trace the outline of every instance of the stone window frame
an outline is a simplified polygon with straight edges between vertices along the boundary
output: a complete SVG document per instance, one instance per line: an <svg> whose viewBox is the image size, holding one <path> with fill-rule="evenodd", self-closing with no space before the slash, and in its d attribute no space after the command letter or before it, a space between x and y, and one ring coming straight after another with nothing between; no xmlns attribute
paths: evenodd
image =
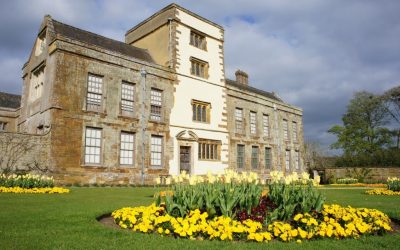
<svg viewBox="0 0 400 250"><path fill-rule="evenodd" d="M157 88L153 88L153 86L150 90L150 115L149 117L151 121L161 122L163 119L163 110L162 105L163 107L164 94L163 90Z"/></svg>
<svg viewBox="0 0 400 250"><path fill-rule="evenodd" d="M295 164L295 170L300 170L300 154L299 150L295 150L294 152Z"/></svg>
<svg viewBox="0 0 400 250"><path fill-rule="evenodd" d="M266 137L270 137L270 115L268 114L263 114L263 136Z"/></svg>
<svg viewBox="0 0 400 250"><path fill-rule="evenodd" d="M244 112L243 108L236 107L235 110L234 116L235 118L235 132L239 134L243 134L244 132L244 115L243 117ZM239 113L240 110L240 115Z"/></svg>
<svg viewBox="0 0 400 250"><path fill-rule="evenodd" d="M251 169L258 169L259 167L259 157L260 153L259 150L259 146L255 145L253 145L251 149Z"/></svg>
<svg viewBox="0 0 400 250"><path fill-rule="evenodd" d="M103 102L104 88L105 90L104 83L104 76L102 75L97 74L89 72L87 77L86 92L85 110L87 111L98 112L102 112L103 110ZM91 99L95 96L96 101L92 102L98 104L90 104L89 96L92 95ZM101 82L93 81L93 79L101 79ZM98 108L93 108L95 106Z"/></svg>
<svg viewBox="0 0 400 250"><path fill-rule="evenodd" d="M255 111L250 111L249 116L250 130L250 134L253 135L257 135L257 112Z"/></svg>
<svg viewBox="0 0 400 250"><path fill-rule="evenodd" d="M270 147L265 147L264 150L264 159L265 169L270 170L272 170L272 148Z"/></svg>
<svg viewBox="0 0 400 250"><path fill-rule="evenodd" d="M135 107L135 96L137 92L136 88L136 84L125 80L121 80L121 88L120 95L121 93L120 102L120 114L124 116L134 117ZM131 88L132 89L127 89L127 87ZM131 91L131 93L128 92ZM128 104L131 103L130 105Z"/></svg>
<svg viewBox="0 0 400 250"><path fill-rule="evenodd" d="M239 169L241 170L245 168L245 145L243 144L237 144L236 147L236 161L237 169Z"/></svg>
<svg viewBox="0 0 400 250"><path fill-rule="evenodd" d="M293 142L298 142L298 125L296 121L292 121L292 134Z"/></svg>
<svg viewBox="0 0 400 250"><path fill-rule="evenodd" d="M133 167L135 166L136 150L136 135L134 132L126 131L121 131L120 134L119 154L119 164L122 166L128 166ZM128 141L124 140L127 138L123 138L123 135L127 136L132 137L132 141ZM132 161L131 163L127 163L123 162L123 159L131 159ZM129 153L133 153L131 157L130 158ZM126 148L126 146L131 146L131 148ZM128 154L128 156L125 155Z"/></svg>
<svg viewBox="0 0 400 250"><path fill-rule="evenodd" d="M164 154L164 136L160 135L152 134L150 140L150 165L152 168L156 168L160 169L163 168L164 160L163 158ZM158 145L155 140L160 140L160 142ZM154 162L157 161L156 163ZM158 156L159 154L159 158Z"/></svg>
<svg viewBox="0 0 400 250"><path fill-rule="evenodd" d="M289 141L289 134L288 121L287 119L283 119L282 124L283 134L283 138L285 141Z"/></svg>
<svg viewBox="0 0 400 250"><path fill-rule="evenodd" d="M221 157L221 150L222 142L219 140L214 140L198 138L198 160L201 161L220 161Z"/></svg>
<svg viewBox="0 0 400 250"><path fill-rule="evenodd" d="M37 100L42 97L43 92L45 76L44 77L46 65L44 62L37 67L31 71L30 78L30 100L33 102ZM40 74L43 74L43 81L39 81L39 78Z"/></svg>
<svg viewBox="0 0 400 250"><path fill-rule="evenodd" d="M190 71L191 75L202 78L207 79L208 79L208 75L209 63L200 59L194 57L190 57L189 59L191 64Z"/></svg>
<svg viewBox="0 0 400 250"><path fill-rule="evenodd" d="M84 126L84 142L83 157L83 161L85 166L97 166L102 165L103 157L102 155L103 151L103 129L99 127L88 126ZM100 132L100 136L99 138L95 137L88 137L88 130L92 130L97 132L99 131ZM87 161L87 156L91 156L92 155L96 155L100 156L98 161ZM99 153L91 154L87 154L87 150L89 147L95 149L99 149ZM93 145L88 146L88 139L100 140L98 141L100 142L95 144L97 145L91 146Z"/></svg>
<svg viewBox="0 0 400 250"><path fill-rule="evenodd" d="M190 45L205 51L207 51L207 47L206 36L200 32L192 29L191 28L190 35L189 43Z"/></svg>
<svg viewBox="0 0 400 250"><path fill-rule="evenodd" d="M286 149L285 152L285 169L286 171L290 171L291 169L291 151L288 149Z"/></svg>
<svg viewBox="0 0 400 250"><path fill-rule="evenodd" d="M0 131L6 131L8 124L7 126L8 122L2 121L0 121L0 122Z"/></svg>
<svg viewBox="0 0 400 250"><path fill-rule="evenodd" d="M210 123L211 113L211 103L201 101L192 99L191 103L192 107L192 120L193 122Z"/></svg>

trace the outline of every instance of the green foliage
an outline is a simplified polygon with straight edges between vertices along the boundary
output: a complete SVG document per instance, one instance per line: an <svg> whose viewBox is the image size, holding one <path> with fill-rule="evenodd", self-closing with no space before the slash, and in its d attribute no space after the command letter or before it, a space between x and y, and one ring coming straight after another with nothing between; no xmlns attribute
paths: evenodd
<svg viewBox="0 0 400 250"><path fill-rule="evenodd" d="M381 166L381 167L388 166L392 167L395 166L400 167L400 149L394 148L390 148L388 149L379 149L372 153L359 154L354 156L350 155L344 155L336 159L335 166L338 167L368 167L368 166L372 167Z"/></svg>
<svg viewBox="0 0 400 250"><path fill-rule="evenodd" d="M387 188L392 191L400 191L400 178L399 178L393 177L395 178L388 178L387 183Z"/></svg>
<svg viewBox="0 0 400 250"><path fill-rule="evenodd" d="M382 98L371 93L365 92L358 92L350 102L347 108L347 112L342 116L343 126L336 125L331 128L328 132L337 136L339 140L330 146L336 149L343 149L345 155L356 155L366 153L371 153L390 144L391 142L391 137L389 129L383 127L389 123L389 115L387 107L385 106Z"/></svg>
<svg viewBox="0 0 400 250"><path fill-rule="evenodd" d="M278 182L269 185L269 191L268 196L272 202L279 206L267 217L267 223L275 220L279 220L286 221L293 217L296 213L308 213L314 210L317 211L321 211L323 205L325 200L325 197L319 193L314 186L310 182L304 185L300 184L290 183L292 184L286 184Z"/></svg>
<svg viewBox="0 0 400 250"><path fill-rule="evenodd" d="M32 188L54 187L54 182L53 178L44 176L27 174L25 175L7 175L3 174L1 175L0 176L0 186L7 187L11 187Z"/></svg>
<svg viewBox="0 0 400 250"><path fill-rule="evenodd" d="M213 183L204 182L191 185L188 183L179 183L172 185L172 191L173 195L165 195L165 198L158 195L156 197L156 204L159 205L165 201L166 211L170 214L184 217L190 210L200 209L199 210L208 212L210 217L221 215L228 216L233 218L235 216L236 208L239 207L246 210L250 213L251 209L259 204L262 191L262 186L254 183L226 183L218 181Z"/></svg>
<svg viewBox="0 0 400 250"><path fill-rule="evenodd" d="M358 183L358 179L356 178L340 178L336 180L336 183L339 184L351 184Z"/></svg>

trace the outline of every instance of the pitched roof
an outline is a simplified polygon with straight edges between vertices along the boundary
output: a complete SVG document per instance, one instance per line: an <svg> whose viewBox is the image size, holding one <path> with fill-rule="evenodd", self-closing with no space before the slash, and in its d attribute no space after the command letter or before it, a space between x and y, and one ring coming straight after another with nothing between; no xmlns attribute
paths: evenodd
<svg viewBox="0 0 400 250"><path fill-rule="evenodd" d="M93 45L112 51L120 53L124 55L132 57L151 63L155 63L148 50L135 47L127 44L123 42L108 38L97 34L74 27L60 22L53 19L52 20L55 33L71 39L83 42L88 44Z"/></svg>
<svg viewBox="0 0 400 250"><path fill-rule="evenodd" d="M0 92L0 107L11 108L15 109L20 107L21 101L21 97L20 95L10 94L11 93Z"/></svg>
<svg viewBox="0 0 400 250"><path fill-rule="evenodd" d="M267 97L280 102L284 102L284 101L273 93L264 91L247 85L239 83L236 81L228 79L225 79L226 84L251 92Z"/></svg>

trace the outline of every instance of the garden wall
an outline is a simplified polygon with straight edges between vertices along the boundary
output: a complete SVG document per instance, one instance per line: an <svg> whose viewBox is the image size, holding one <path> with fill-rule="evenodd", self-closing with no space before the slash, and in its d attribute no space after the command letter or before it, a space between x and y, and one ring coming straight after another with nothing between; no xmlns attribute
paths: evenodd
<svg viewBox="0 0 400 250"><path fill-rule="evenodd" d="M327 182L331 178L336 178L334 179L341 178L349 177L358 178L353 175L363 175L363 173L369 173L364 176L366 176L365 181L385 181L389 177L400 177L400 167L378 167L364 168L358 167L360 168L326 168L325 171L324 181Z"/></svg>
<svg viewBox="0 0 400 250"><path fill-rule="evenodd" d="M50 148L50 132L42 135L8 132L0 132L0 172L9 172L28 171L26 170L37 172L48 172L50 167L49 146Z"/></svg>

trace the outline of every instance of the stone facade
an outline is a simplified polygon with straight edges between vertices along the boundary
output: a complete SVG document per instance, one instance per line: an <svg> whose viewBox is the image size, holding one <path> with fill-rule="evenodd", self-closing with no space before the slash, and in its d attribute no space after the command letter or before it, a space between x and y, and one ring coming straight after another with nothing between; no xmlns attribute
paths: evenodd
<svg viewBox="0 0 400 250"><path fill-rule="evenodd" d="M210 171L216 174L227 168L237 169L237 145L245 145L244 166L241 170L254 170L267 177L270 170L301 171L303 134L301 109L288 105L275 95L250 87L247 74L239 70L238 81L226 80L224 68L224 31L222 27L173 3L128 31L125 43L113 40L63 24L46 15L41 26L29 60L23 67L23 93L19 114L15 116L15 129L21 133L45 136L48 140L47 146L42 148L55 177L60 183L99 184L139 184L151 183L155 177L177 174L184 169L194 174L204 174ZM132 163L128 165L122 163L123 152L122 133L128 133L134 137ZM134 96L130 104L133 111L126 113L123 109L122 85L124 81L134 88ZM91 128L101 135L95 146L96 164L90 160ZM237 133L235 125L235 111L238 107L243 110L243 133ZM251 150L256 145L259 149L257 169L251 167ZM250 134L249 111L256 112L256 134ZM272 148L271 168L265 168L264 151L265 147ZM298 165L285 166L285 151L290 151L290 162L294 162L294 153L298 155ZM269 136L263 136L263 114L269 114ZM99 94L88 86L92 76L101 83ZM283 119L289 124L289 139L284 139L282 126ZM160 93L161 104L154 106L153 89ZM160 112L160 117L154 120L153 112ZM292 131L292 122L296 122L297 131ZM159 163L156 159L157 155L163 155ZM292 139L292 133L296 133L297 141Z"/></svg>

